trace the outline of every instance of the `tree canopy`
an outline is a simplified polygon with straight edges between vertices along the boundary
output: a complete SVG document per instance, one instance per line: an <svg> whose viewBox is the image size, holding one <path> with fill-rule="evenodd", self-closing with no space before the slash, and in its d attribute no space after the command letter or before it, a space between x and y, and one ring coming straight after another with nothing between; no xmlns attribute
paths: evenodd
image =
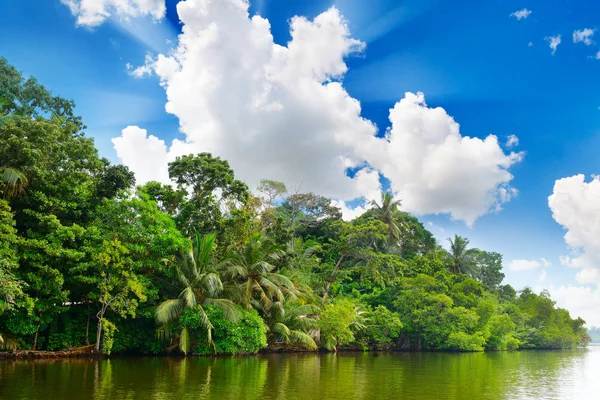
<svg viewBox="0 0 600 400"><path fill-rule="evenodd" d="M346 222L331 199L315 193L289 192L284 183L263 179L256 197L236 175L227 161L207 153L184 155L169 164L170 185L151 181L136 188L134 173L99 156L93 140L83 133L84 126L73 102L54 95L33 78L25 78L4 59L0 59L0 97L5 99L0 122L0 349L30 349L55 350L91 344L101 353L255 353L263 349L388 349L475 351L527 348L569 348L587 344L586 322L557 307L546 291L538 294L528 288L518 291L503 282L503 262L500 253L470 247L468 239L457 235L450 239L446 251L416 217L401 210L401 201L388 191L361 216Z"/></svg>

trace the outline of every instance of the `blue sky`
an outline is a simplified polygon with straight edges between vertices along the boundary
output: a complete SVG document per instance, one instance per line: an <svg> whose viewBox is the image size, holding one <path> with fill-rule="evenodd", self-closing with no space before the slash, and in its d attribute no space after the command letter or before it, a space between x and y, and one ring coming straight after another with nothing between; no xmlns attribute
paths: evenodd
<svg viewBox="0 0 600 400"><path fill-rule="evenodd" d="M600 226L600 213L595 213L594 198L585 198L582 204L590 207L592 226L563 220L562 226L553 217L548 201L557 179L585 173L587 181L600 172L600 78L600 60L595 58L600 49L600 31L591 36L591 43L574 43L573 32L587 28L594 30L600 25L600 3L591 0L487 1L408 0L404 1L369 0L305 1L258 0L250 4L250 15L258 14L269 21L274 42L284 46L290 41L290 19L298 14L310 21L334 5L347 20L350 36L367 44L362 52L345 57L348 71L339 79L350 96L360 101L362 116L377 125L381 137L389 125L389 110L408 92L424 92L428 107L441 107L460 124L460 135L484 139L489 133L497 136L503 151L510 152L505 145L508 135L517 135L520 144L513 150L526 152L524 158L507 169L514 177L510 184L519 194L502 205L502 210L485 213L470 226L445 214L419 216L441 241L455 233L467 236L473 245L504 254L507 282L518 288L528 285L539 289L548 287L562 304L600 325L600 318L589 304L600 305L597 282L575 278L579 270L562 265L558 257L573 254L563 237L567 230L583 234ZM77 25L76 17L60 0L0 1L0 54L24 73L35 77L55 93L73 99L102 155L115 162L121 162L111 142L126 126L139 126L169 145L173 139L186 140L186 133L180 129L180 114L165 112L166 94L156 75L138 79L129 73L126 65L142 66L146 55L168 54L176 45L183 26L178 17L176 0L166 0L166 16L157 22L146 16L128 18L107 7L112 16L93 28ZM529 260L543 264L542 257L552 264L525 271L512 271L508 267L511 260ZM598 250L592 240L578 242L579 253L594 254ZM547 37L561 35L561 42L553 55ZM510 14L527 8L532 13L519 20ZM583 292L591 297L584 301L571 298Z"/></svg>

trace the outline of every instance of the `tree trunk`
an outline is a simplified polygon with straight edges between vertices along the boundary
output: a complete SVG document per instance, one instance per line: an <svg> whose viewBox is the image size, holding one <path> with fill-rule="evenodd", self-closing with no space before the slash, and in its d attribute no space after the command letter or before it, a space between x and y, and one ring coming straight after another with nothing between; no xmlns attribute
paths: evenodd
<svg viewBox="0 0 600 400"><path fill-rule="evenodd" d="M335 273L338 271L341 266L341 264L345 257L346 256L342 255L336 264L328 281L326 285L324 293L322 299L322 303L323 305L326 301L328 294L329 291L334 280Z"/></svg>
<svg viewBox="0 0 600 400"><path fill-rule="evenodd" d="M88 314L86 328L86 345L89 345L89 332L90 320L91 316L88 308Z"/></svg>
<svg viewBox="0 0 600 400"><path fill-rule="evenodd" d="M40 326L40 324L38 324L38 325L35 332L34 340L32 350L34 350L34 352L37 348L38 335Z"/></svg>
<svg viewBox="0 0 600 400"><path fill-rule="evenodd" d="M102 329L102 321L106 310L106 306L104 304L101 309L97 314L98 322L97 328L96 339L95 350L100 353L100 344Z"/></svg>

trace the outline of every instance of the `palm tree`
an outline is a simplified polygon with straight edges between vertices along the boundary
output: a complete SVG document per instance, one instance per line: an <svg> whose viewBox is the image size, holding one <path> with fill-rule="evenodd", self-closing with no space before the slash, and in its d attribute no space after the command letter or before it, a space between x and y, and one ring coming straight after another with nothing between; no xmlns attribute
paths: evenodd
<svg viewBox="0 0 600 400"><path fill-rule="evenodd" d="M401 200L394 200L393 195L389 192L381 192L381 206L374 199L370 203L372 216L388 225L388 244L391 245L399 242L401 233L398 221L401 215L399 208L401 204Z"/></svg>
<svg viewBox="0 0 600 400"><path fill-rule="evenodd" d="M23 192L28 182L27 177L20 171L14 168L6 167L0 167L0 182L2 182L5 189L6 197L12 197Z"/></svg>
<svg viewBox="0 0 600 400"><path fill-rule="evenodd" d="M4 166L0 166L0 180L5 188L5 192L8 197L11 197L23 191L28 182L27 177L22 172L17 169ZM0 115L0 128L7 124L9 120L13 118L12 114L4 115ZM0 113L7 101L1 98L0 98Z"/></svg>
<svg viewBox="0 0 600 400"><path fill-rule="evenodd" d="M210 305L218 307L223 310L225 317L231 320L236 320L239 314L234 303L230 300L221 298L220 295L223 289L223 285L220 276L214 267L212 254L214 246L215 234L201 236L197 234L195 244L189 253L185 254L177 268L178 276L182 290L177 298L164 301L157 307L155 316L158 323L162 325L159 329L159 334L167 337L171 334L170 325L183 314L186 308L200 315L201 327L207 331L207 340L209 344L214 346L212 339L212 332L213 326L207 313L205 307ZM190 334L187 327L183 327L179 335L179 348L186 354L190 351L191 343Z"/></svg>
<svg viewBox="0 0 600 400"><path fill-rule="evenodd" d="M450 249L448 259L452 272L456 274L462 273L465 274L473 274L475 267L475 261L474 257L475 249L468 249L469 240L459 235L455 235L454 239L450 238L446 239L450 242Z"/></svg>
<svg viewBox="0 0 600 400"><path fill-rule="evenodd" d="M16 350L18 346L18 342L11 336L0 332L0 350Z"/></svg>
<svg viewBox="0 0 600 400"><path fill-rule="evenodd" d="M233 251L221 265L225 275L231 278L232 282L236 283L236 287L240 302L245 307L253 306L258 310L268 310L274 301L284 302L285 297L296 298L295 287L289 278L275 271L277 267L273 264L280 260L286 254L274 245L272 241L265 239L261 234L255 234L247 243L237 250Z"/></svg>
<svg viewBox="0 0 600 400"><path fill-rule="evenodd" d="M316 350L317 346L314 340L309 334L310 331L318 329L318 323L315 317L320 309L316 306L311 304L300 305L298 304L284 303L277 301L272 304L269 310L263 310L262 314L267 328L267 335L269 344L278 343L293 343L298 344L310 350Z"/></svg>

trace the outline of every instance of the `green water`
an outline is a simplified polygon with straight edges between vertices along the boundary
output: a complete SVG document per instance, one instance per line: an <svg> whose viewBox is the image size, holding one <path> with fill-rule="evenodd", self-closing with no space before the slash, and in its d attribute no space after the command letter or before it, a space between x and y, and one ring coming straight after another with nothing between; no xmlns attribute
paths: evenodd
<svg viewBox="0 0 600 400"><path fill-rule="evenodd" d="M600 399L600 346L593 346L586 350L560 351L534 351L464 354L435 353L347 354L272 355L230 358L135 358L104 360L0 361L0 399L370 399Z"/></svg>

